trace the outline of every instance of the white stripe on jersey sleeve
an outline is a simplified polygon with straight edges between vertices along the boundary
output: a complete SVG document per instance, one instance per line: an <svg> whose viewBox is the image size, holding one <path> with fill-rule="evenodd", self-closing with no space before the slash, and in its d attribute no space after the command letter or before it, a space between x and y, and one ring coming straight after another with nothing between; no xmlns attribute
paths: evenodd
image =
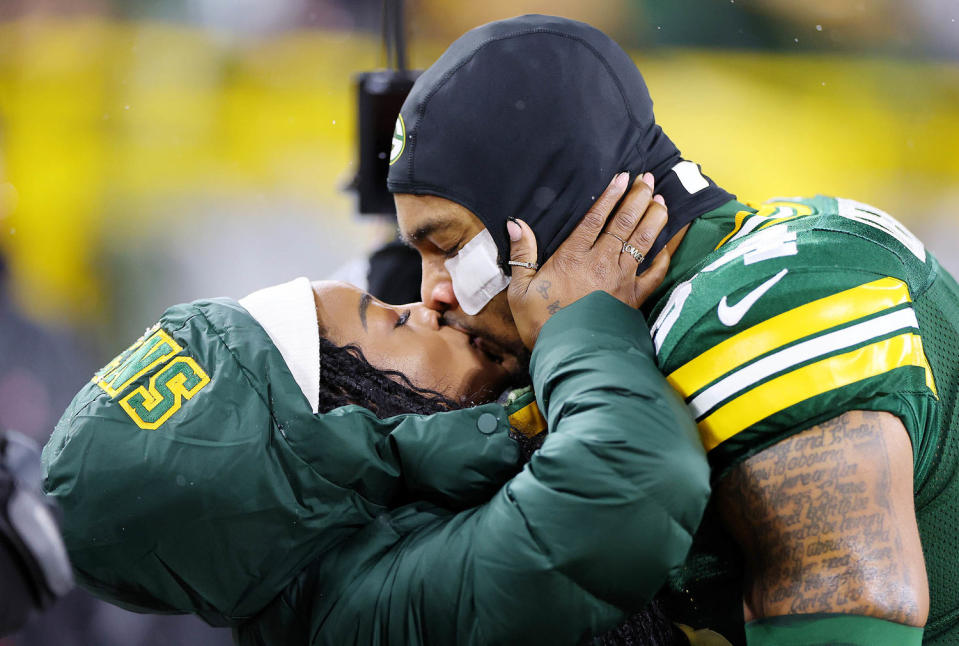
<svg viewBox="0 0 959 646"><path fill-rule="evenodd" d="M892 312L827 334L809 339L789 348L774 353L734 372L703 391L688 404L694 417L699 418L722 402L775 374L787 371L791 368L808 361L906 328L919 328L914 310L910 307Z"/></svg>

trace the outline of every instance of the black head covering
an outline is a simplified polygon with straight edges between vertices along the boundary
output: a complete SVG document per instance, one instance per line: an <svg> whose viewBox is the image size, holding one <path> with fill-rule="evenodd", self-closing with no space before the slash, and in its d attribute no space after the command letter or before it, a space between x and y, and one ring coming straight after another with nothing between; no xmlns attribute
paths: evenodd
<svg viewBox="0 0 959 646"><path fill-rule="evenodd" d="M735 198L707 178L708 186L690 195L672 169L683 157L655 121L651 99L641 74L627 54L606 35L587 24L557 17L529 15L486 24L463 35L417 80L401 111L406 139L388 174L390 192L434 195L454 201L478 215L493 236L502 259L508 259L507 217L523 218L536 232L541 263L555 251L616 173L627 169L633 178L647 171L654 173L657 192L666 199L671 221L652 250L657 252L672 235L696 217Z"/></svg>

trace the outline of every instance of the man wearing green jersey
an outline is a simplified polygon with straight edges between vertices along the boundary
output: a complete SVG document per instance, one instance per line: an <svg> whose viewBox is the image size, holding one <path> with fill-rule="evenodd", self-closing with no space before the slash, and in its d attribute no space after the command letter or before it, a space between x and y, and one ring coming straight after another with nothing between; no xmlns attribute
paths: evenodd
<svg viewBox="0 0 959 646"><path fill-rule="evenodd" d="M669 203L669 223L648 256L664 247L673 259L666 281L646 306L659 365L695 415L710 462L715 493L689 557L662 594L677 621L718 630L737 644L959 644L959 431L955 400L959 386L959 287L918 239L882 210L855 201L827 197L775 199L760 205L742 204L685 160L654 119L646 84L628 56L606 36L582 23L541 16L525 16L484 26L464 35L417 81L398 118L389 177L402 234L422 254L422 298L453 324L483 337L491 353L514 354L520 346L502 288L509 280L526 282L560 244L611 176L622 171L640 177ZM535 291L552 310L567 305L541 282ZM623 239L621 253L643 260L634 250L643 241Z"/></svg>

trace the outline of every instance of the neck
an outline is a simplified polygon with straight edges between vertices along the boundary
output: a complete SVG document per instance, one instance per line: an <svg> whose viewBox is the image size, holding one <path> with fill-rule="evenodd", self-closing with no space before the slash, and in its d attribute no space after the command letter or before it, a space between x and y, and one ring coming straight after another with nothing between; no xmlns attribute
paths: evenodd
<svg viewBox="0 0 959 646"><path fill-rule="evenodd" d="M642 163L655 177L655 191L664 197L669 214L669 220L647 257L653 258L668 242L674 241L673 252L682 239L681 233L699 216L735 199L733 195L724 190L702 172L695 162L684 159L679 150L658 124L654 124L644 135L642 146L648 153Z"/></svg>
<svg viewBox="0 0 959 646"><path fill-rule="evenodd" d="M648 260L640 267L641 271L648 268L650 260L655 257L661 249L665 248L672 254L676 251L691 223L702 215L736 199L734 195L727 192L710 181L706 187L690 193L670 167L664 171L662 178L656 177L656 192L664 197L668 211L668 221L647 256ZM684 160L684 164L693 164Z"/></svg>

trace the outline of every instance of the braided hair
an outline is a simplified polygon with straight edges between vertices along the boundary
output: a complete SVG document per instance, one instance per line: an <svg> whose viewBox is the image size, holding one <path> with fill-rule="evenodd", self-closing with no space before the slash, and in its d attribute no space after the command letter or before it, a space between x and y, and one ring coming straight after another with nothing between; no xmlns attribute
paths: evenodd
<svg viewBox="0 0 959 646"><path fill-rule="evenodd" d="M338 346L321 335L320 340L320 353L322 369L322 377L319 395L319 412L324 413L339 407L351 404L363 406L382 418L405 413L426 414L450 410L461 407L438 392L413 385L406 375L396 370L380 369L370 364L359 347L353 344Z"/></svg>

